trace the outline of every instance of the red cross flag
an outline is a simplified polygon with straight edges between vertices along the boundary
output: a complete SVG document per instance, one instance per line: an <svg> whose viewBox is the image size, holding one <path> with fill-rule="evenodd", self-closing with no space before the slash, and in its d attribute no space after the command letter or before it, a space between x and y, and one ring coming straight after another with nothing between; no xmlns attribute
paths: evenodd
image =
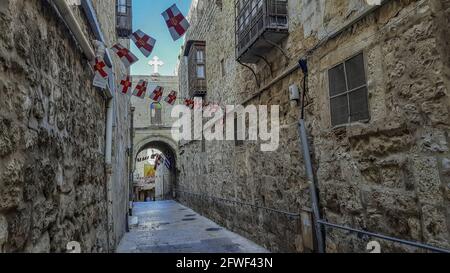
<svg viewBox="0 0 450 273"><path fill-rule="evenodd" d="M177 98L177 92L175 91L171 91L167 97L165 99L166 102L171 105L174 105Z"/></svg>
<svg viewBox="0 0 450 273"><path fill-rule="evenodd" d="M194 100L189 98L186 98L184 101L184 105L191 109L193 109L195 104Z"/></svg>
<svg viewBox="0 0 450 273"><path fill-rule="evenodd" d="M94 69L96 74L103 78L107 78L108 76L108 70L106 65L103 59L99 57L96 57L95 60Z"/></svg>
<svg viewBox="0 0 450 273"><path fill-rule="evenodd" d="M133 64L138 61L138 58L126 48L119 44L117 44L113 46L112 49L122 61L126 67L130 67Z"/></svg>
<svg viewBox="0 0 450 273"><path fill-rule="evenodd" d="M140 51L142 52L145 57L149 57L151 54L155 45L156 41L155 39L146 34L140 30L137 30L137 31L133 33L131 38L134 42Z"/></svg>
<svg viewBox="0 0 450 273"><path fill-rule="evenodd" d="M164 12L163 11L162 15L164 18L169 29L171 35L174 41L178 40L181 37L185 34L190 25L189 23L177 7L176 4L174 4Z"/></svg>
<svg viewBox="0 0 450 273"><path fill-rule="evenodd" d="M163 92L164 88L159 86L157 86L154 90L152 94L151 93L150 98L154 101L159 103L160 102L163 95Z"/></svg>
<svg viewBox="0 0 450 273"><path fill-rule="evenodd" d="M121 92L124 94L128 94L128 93L131 89L132 85L131 78L129 75L127 75L121 80L120 84L121 88Z"/></svg>
<svg viewBox="0 0 450 273"><path fill-rule="evenodd" d="M148 85L147 81L141 79L135 88L133 95L138 97L144 100Z"/></svg>

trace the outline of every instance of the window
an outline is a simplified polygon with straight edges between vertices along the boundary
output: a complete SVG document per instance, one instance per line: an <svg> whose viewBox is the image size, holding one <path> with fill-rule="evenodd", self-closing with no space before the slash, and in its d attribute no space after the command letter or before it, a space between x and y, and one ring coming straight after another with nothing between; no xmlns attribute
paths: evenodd
<svg viewBox="0 0 450 273"><path fill-rule="evenodd" d="M116 23L117 33L120 38L128 38L132 33L132 0L116 0Z"/></svg>
<svg viewBox="0 0 450 273"><path fill-rule="evenodd" d="M197 78L200 79L205 79L205 66L203 65L197 65Z"/></svg>
<svg viewBox="0 0 450 273"><path fill-rule="evenodd" d="M205 96L207 91L206 70L206 47L204 41L191 41L193 40L187 42L185 49L184 56L187 57L188 67L189 96L192 97L201 96Z"/></svg>
<svg viewBox="0 0 450 273"><path fill-rule="evenodd" d="M161 125L162 123L162 106L158 103L152 103L151 108L151 124L154 125Z"/></svg>
<svg viewBox="0 0 450 273"><path fill-rule="evenodd" d="M244 63L256 63L260 61L262 56L269 53L271 49L281 42L283 39L289 35L288 26L288 0L235 0L235 26L236 48L236 59Z"/></svg>
<svg viewBox="0 0 450 273"><path fill-rule="evenodd" d="M127 13L127 7L126 0L118 0L118 13L125 14Z"/></svg>
<svg viewBox="0 0 450 273"><path fill-rule="evenodd" d="M328 74L329 80L330 107L331 109L331 120L332 126L340 125L358 121L365 121L369 119L368 93L365 72L363 52L330 69Z"/></svg>
<svg viewBox="0 0 450 273"><path fill-rule="evenodd" d="M198 48L196 52L196 59L197 63L204 63L205 59L204 61L204 49L202 48Z"/></svg>
<svg viewBox="0 0 450 273"><path fill-rule="evenodd" d="M196 72L197 70L196 74L198 79L205 79L205 64L204 53L204 49L202 48L197 48L196 55L196 66L197 64Z"/></svg>

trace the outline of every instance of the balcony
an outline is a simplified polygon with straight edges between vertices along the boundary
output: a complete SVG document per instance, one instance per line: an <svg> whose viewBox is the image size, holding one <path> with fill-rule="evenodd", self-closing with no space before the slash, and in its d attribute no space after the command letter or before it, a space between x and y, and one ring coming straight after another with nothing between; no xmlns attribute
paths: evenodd
<svg viewBox="0 0 450 273"><path fill-rule="evenodd" d="M235 5L235 23L236 45L236 59L244 63L256 63L270 50L288 36L288 0L236 0Z"/></svg>
<svg viewBox="0 0 450 273"><path fill-rule="evenodd" d="M129 38L129 37L132 33L132 0L116 0L116 27L117 33L120 38Z"/></svg>
<svg viewBox="0 0 450 273"><path fill-rule="evenodd" d="M189 96L194 97L205 96L207 92L206 67L206 45L204 41L191 41L193 40L187 42L185 49L184 56L187 57L188 65Z"/></svg>

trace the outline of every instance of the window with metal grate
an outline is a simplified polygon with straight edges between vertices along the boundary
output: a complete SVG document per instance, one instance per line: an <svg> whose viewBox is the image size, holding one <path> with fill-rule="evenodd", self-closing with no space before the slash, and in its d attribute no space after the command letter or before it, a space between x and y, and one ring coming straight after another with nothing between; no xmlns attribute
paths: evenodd
<svg viewBox="0 0 450 273"><path fill-rule="evenodd" d="M364 63L364 59L363 52L330 69L328 74L329 82L330 107L331 111L331 120L332 126L340 125L358 121L367 121L369 117L368 93L367 86Z"/></svg>
<svg viewBox="0 0 450 273"><path fill-rule="evenodd" d="M156 106L151 108L151 124L154 125L161 125L162 123L162 109L160 107ZM160 103L156 104L159 105L159 104Z"/></svg>

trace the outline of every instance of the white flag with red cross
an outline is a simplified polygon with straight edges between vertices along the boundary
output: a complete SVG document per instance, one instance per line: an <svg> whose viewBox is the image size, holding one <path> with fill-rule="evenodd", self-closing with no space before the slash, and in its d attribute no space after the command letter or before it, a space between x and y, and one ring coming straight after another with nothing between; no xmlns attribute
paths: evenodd
<svg viewBox="0 0 450 273"><path fill-rule="evenodd" d="M157 86L154 90L150 96L150 98L154 101L159 103L161 101L163 94L164 88L160 86Z"/></svg>
<svg viewBox="0 0 450 273"><path fill-rule="evenodd" d="M143 54L145 57L149 57L151 54L155 45L156 41L156 40L143 32L140 30L138 30L132 34L131 38L134 42L138 48Z"/></svg>
<svg viewBox="0 0 450 273"><path fill-rule="evenodd" d="M117 55L122 61L126 67L130 67L133 64L138 61L138 58L126 48L119 44L116 44L111 48Z"/></svg>
<svg viewBox="0 0 450 273"><path fill-rule="evenodd" d="M131 89L132 85L131 77L128 75L126 75L121 81L120 83L121 89L122 94L128 94Z"/></svg>
<svg viewBox="0 0 450 273"><path fill-rule="evenodd" d="M171 91L167 97L165 99L166 102L171 105L174 105L176 101L177 97L177 92L175 91Z"/></svg>
<svg viewBox="0 0 450 273"><path fill-rule="evenodd" d="M107 78L108 76L109 70L106 64L102 58L100 57L96 57L95 60L94 69L95 73L99 75L102 78Z"/></svg>
<svg viewBox="0 0 450 273"><path fill-rule="evenodd" d="M135 88L133 92L133 95L142 99L144 100L148 85L148 82L144 80L140 80L136 87Z"/></svg>
<svg viewBox="0 0 450 273"><path fill-rule="evenodd" d="M195 103L193 99L187 98L184 101L184 105L191 109L195 109L194 108Z"/></svg>
<svg viewBox="0 0 450 273"><path fill-rule="evenodd" d="M176 4L172 5L172 6L162 13L162 15L169 29L171 35L174 41L178 40L181 37L185 34L190 25L186 18L183 15L177 7Z"/></svg>
<svg viewBox="0 0 450 273"><path fill-rule="evenodd" d="M111 73L111 68L107 66L102 57L96 57L94 61L93 67L95 74L95 76L93 80L93 85L102 89L106 89L106 88L108 84L109 76Z"/></svg>

